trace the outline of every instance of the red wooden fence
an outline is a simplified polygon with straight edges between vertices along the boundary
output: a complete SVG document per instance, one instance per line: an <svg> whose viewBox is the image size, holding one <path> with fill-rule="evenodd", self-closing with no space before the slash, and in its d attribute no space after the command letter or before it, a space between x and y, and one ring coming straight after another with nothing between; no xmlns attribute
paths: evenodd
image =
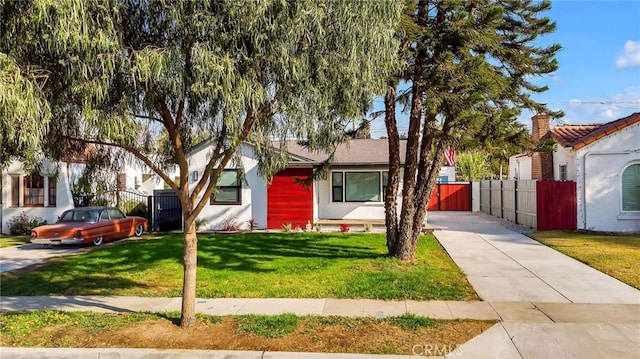
<svg viewBox="0 0 640 359"><path fill-rule="evenodd" d="M438 183L434 189L428 207L428 211L471 211L471 185L468 183Z"/></svg>
<svg viewBox="0 0 640 359"><path fill-rule="evenodd" d="M576 183L572 181L536 181L536 188L537 222L537 230L577 230L577 212Z"/></svg>

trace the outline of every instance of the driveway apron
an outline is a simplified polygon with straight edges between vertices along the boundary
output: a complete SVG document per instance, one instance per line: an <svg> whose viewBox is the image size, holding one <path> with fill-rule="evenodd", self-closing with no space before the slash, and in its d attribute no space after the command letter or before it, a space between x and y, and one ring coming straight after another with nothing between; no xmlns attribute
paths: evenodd
<svg viewBox="0 0 640 359"><path fill-rule="evenodd" d="M29 243L20 246L10 247L0 249L0 272L5 272L18 269L39 263L49 258L77 253L83 250L83 247L75 246L45 246L38 244L33 244Z"/></svg>

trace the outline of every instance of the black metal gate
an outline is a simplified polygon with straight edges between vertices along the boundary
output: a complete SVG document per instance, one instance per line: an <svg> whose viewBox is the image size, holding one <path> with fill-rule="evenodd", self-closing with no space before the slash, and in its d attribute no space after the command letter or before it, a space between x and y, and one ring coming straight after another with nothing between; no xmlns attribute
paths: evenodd
<svg viewBox="0 0 640 359"><path fill-rule="evenodd" d="M165 231L178 230L182 229L182 210L180 201L176 193L172 190L154 190L153 196L150 205L153 205L153 217L151 221L152 225L151 228L155 231Z"/></svg>

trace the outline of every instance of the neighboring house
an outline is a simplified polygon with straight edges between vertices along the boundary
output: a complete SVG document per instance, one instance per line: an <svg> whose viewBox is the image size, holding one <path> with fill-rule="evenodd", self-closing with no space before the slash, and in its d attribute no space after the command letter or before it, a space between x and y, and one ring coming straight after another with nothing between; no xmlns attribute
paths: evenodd
<svg viewBox="0 0 640 359"><path fill-rule="evenodd" d="M225 220L233 220L238 224L246 224L251 219L255 220L259 228L280 229L284 224L291 223L292 227L306 228L308 224L312 225L320 219L337 219L384 220L384 200L383 196L388 174L388 139L354 139L350 143L338 146L330 173L324 178L313 181L307 188L299 181L312 177L314 168L327 158L327 154L310 152L293 141L287 143L290 160L287 168L274 175L269 183L258 174L258 164L251 145L245 143L239 151L245 176L245 180L238 180L238 169L230 167L225 169L218 183L218 193L212 197L199 215L199 219L205 222L203 229L219 229ZM188 180L195 182L204 168L207 156L211 148L210 143L206 142L195 148L189 155L191 170ZM451 168L445 168L439 176L442 181L455 181L454 172ZM406 141L401 141L401 153L404 157Z"/></svg>
<svg viewBox="0 0 640 359"><path fill-rule="evenodd" d="M532 136L534 140L543 141L550 139L555 143L552 152L523 154L510 157L510 178L524 180L529 179L566 181L576 181L578 229L601 231L624 232L640 232L640 140L640 113L635 113L629 116L605 124L549 126L549 116L540 113L532 118Z"/></svg>
<svg viewBox="0 0 640 359"><path fill-rule="evenodd" d="M86 166L86 159L82 155L56 162L47 161L41 173L29 173L23 166L21 162L15 161L2 171L2 184L0 220L1 226L1 233L9 233L8 221L24 212L28 217L41 217L49 223L54 223L63 211L74 207L73 195L71 191L73 185L81 177ZM138 193L152 195L154 189L163 188L163 182L157 180L156 176L145 174L146 166L127 164L121 173L117 173L119 190L133 191Z"/></svg>
<svg viewBox="0 0 640 359"><path fill-rule="evenodd" d="M40 173L28 173L23 167L22 163L15 161L2 171L2 185L0 222L2 223L1 232L8 234L9 230L8 221L24 212L30 217L41 217L49 223L54 223L59 215L65 210L73 207L73 200L70 188L68 166L63 163L48 162Z"/></svg>

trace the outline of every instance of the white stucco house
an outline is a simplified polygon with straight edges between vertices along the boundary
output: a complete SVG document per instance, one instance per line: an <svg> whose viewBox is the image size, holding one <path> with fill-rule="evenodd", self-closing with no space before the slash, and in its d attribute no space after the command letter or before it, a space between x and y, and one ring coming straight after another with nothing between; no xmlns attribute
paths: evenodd
<svg viewBox="0 0 640 359"><path fill-rule="evenodd" d="M640 113L635 113L629 116L605 124L549 126L549 117L543 114L534 116L532 136L536 139L543 140L550 139L554 141L553 152L540 155L533 154L524 154L510 157L510 179L547 179L559 181L576 181L578 229L611 232L640 232Z"/></svg>
<svg viewBox="0 0 640 359"><path fill-rule="evenodd" d="M54 223L62 212L74 207L72 187L81 177L86 166L86 159L81 155L76 157L65 159L59 162L45 161L40 172L34 173L18 161L14 161L1 171L2 190L0 200L0 233L10 233L8 221L24 212L28 217L40 217L48 223ZM123 164L122 172L112 174L118 178L119 190L133 191L137 193L151 195L155 189L163 188L163 182L159 181L157 176L148 174L149 170L146 166L128 162Z"/></svg>
<svg viewBox="0 0 640 359"><path fill-rule="evenodd" d="M258 165L251 144L244 144L239 151L245 176L244 180L238 180L237 169L230 165L223 173L218 183L217 194L212 197L202 211L198 218L205 222L201 229L218 230L225 219L234 219L237 224L245 224L253 218L259 228L280 229L282 225L290 223L293 228L298 227L303 229L319 220L329 219L344 220L384 220L384 200L383 196L388 174L388 139L357 139L337 147L335 159L330 172L325 178L315 180L307 187L299 182L312 176L314 169L328 157L323 153L313 153L292 141L287 143L290 161L286 168L276 174L269 182L258 173ZM195 182L204 168L211 145L208 141L193 148L189 156L191 172L188 180ZM451 168L444 168L440 175L441 180L454 181L455 171ZM405 153L406 141L401 141L401 155Z"/></svg>
<svg viewBox="0 0 640 359"><path fill-rule="evenodd" d="M47 162L41 171L35 173L25 170L21 162L14 161L2 170L2 184L0 213L1 233L9 233L9 221L14 217L24 212L30 217L39 217L50 223L54 223L59 215L65 210L73 207L73 201L69 179L70 175L69 168L66 163Z"/></svg>

